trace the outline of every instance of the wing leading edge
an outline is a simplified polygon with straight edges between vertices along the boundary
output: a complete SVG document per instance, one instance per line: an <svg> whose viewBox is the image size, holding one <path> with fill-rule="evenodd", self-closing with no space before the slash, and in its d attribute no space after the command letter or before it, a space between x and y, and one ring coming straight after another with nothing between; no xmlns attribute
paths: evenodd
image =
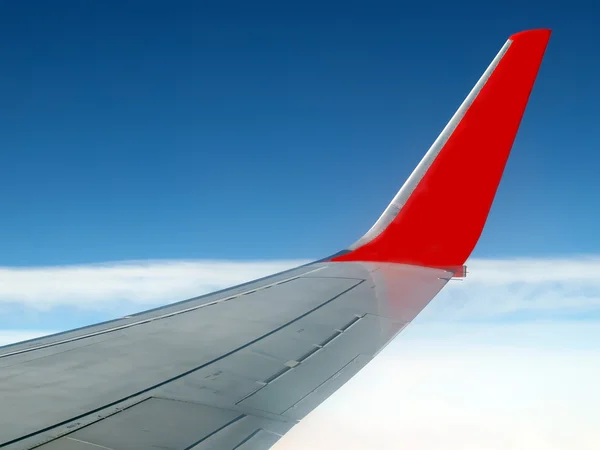
<svg viewBox="0 0 600 450"><path fill-rule="evenodd" d="M550 30L534 30L513 34L376 224L355 244L334 257L232 288L97 325L0 348L0 448L56 450L137 450L158 447L171 450L268 449L289 429L360 370L426 306L466 260L480 236L550 36ZM457 189L469 191L467 202L450 203Z"/></svg>

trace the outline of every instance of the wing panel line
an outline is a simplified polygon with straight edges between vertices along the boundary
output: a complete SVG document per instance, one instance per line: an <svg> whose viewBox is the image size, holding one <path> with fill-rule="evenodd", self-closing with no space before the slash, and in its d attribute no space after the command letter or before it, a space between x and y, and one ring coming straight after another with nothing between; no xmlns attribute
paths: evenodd
<svg viewBox="0 0 600 450"><path fill-rule="evenodd" d="M241 296L300 278L303 275L316 272L328 266L323 266L305 273L300 276L296 276L280 281L276 282L247 291L242 292L225 298L181 310L150 318L107 329L102 330L95 332L38 346L15 351L3 354L0 354L0 358L27 353L33 351L47 348L88 338L97 336L125 329L182 314L231 300Z"/></svg>
<svg viewBox="0 0 600 450"><path fill-rule="evenodd" d="M300 315L292 320L262 335L257 338L242 345L214 359L166 380L117 400L58 423L6 442L0 443L0 447L2 447L19 442L64 425L111 407L117 405L122 402L129 400L163 386L171 382L175 381L223 359L258 342L263 339L281 330L307 316L344 295L361 284L366 281L362 279L325 302ZM76 428L67 430L69 433L75 431Z"/></svg>

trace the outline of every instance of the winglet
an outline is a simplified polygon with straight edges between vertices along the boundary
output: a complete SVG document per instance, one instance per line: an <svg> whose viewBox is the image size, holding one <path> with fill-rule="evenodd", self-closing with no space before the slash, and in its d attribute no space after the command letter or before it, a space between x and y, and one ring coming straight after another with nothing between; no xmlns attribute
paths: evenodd
<svg viewBox="0 0 600 450"><path fill-rule="evenodd" d="M483 229L541 63L551 32L548 28L517 33L511 36L414 171L376 223L365 235L345 252L334 257L331 261L370 261L393 262L460 270L475 246ZM452 200L458 190L464 193L465 200L458 202Z"/></svg>

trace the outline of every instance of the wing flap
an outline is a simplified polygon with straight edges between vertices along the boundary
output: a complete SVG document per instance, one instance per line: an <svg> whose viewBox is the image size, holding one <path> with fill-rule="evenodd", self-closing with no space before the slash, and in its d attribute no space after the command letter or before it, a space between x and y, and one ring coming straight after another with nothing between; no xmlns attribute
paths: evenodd
<svg viewBox="0 0 600 450"><path fill-rule="evenodd" d="M370 315L364 315L353 322L344 329L336 329L332 330L331 336L303 361L294 362L295 366L285 371L277 378L238 404L243 407L283 415L305 397L353 362L356 358L368 356L373 357L405 324Z"/></svg>
<svg viewBox="0 0 600 450"><path fill-rule="evenodd" d="M200 450L270 448L293 424L244 414L239 412L196 403L152 397L105 419L36 448L44 450L84 450L105 449L134 450L156 448L168 450Z"/></svg>

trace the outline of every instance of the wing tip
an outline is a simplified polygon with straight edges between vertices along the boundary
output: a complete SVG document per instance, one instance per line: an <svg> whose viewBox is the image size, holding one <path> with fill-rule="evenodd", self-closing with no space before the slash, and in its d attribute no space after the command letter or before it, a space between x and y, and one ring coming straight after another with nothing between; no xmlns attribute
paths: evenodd
<svg viewBox="0 0 600 450"><path fill-rule="evenodd" d="M515 42L521 40L532 38L545 38L545 40L549 40L550 36L551 36L552 30L548 28L540 28L538 29L531 29L518 32L510 36L508 40Z"/></svg>
<svg viewBox="0 0 600 450"><path fill-rule="evenodd" d="M394 213L384 218L385 212L375 225L382 224L375 234L370 231L343 254L335 256L331 261L366 261L393 262L450 269L453 273L464 264L478 241L486 221L522 118L551 34L551 29L532 29L511 35L482 78L484 82L450 132L446 140L422 172L403 203ZM469 192L469 201L455 203L447 201L452 197L448 193L448 186L457 186Z"/></svg>

